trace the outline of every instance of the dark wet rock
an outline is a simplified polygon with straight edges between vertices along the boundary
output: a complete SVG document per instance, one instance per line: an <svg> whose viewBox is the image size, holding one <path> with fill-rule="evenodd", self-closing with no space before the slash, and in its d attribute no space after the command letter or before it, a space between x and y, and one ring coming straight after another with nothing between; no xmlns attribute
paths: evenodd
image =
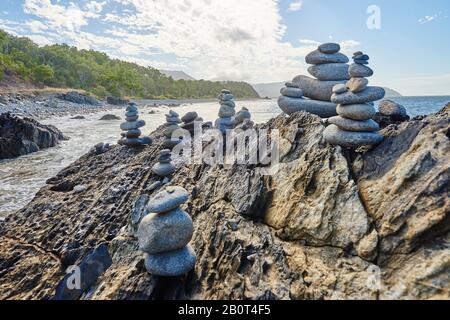
<svg viewBox="0 0 450 320"><path fill-rule="evenodd" d="M95 249L78 265L80 278L80 289L72 287L76 282L71 283L73 277L77 275L77 271L67 274L56 287L55 295L52 299L57 300L76 300L90 287L96 282L100 275L104 273L112 264L112 260L109 254L107 244L102 244Z"/></svg>
<svg viewBox="0 0 450 320"><path fill-rule="evenodd" d="M79 104L85 104L97 106L100 106L100 102L96 99L93 97L74 91L66 93L58 94L57 97L59 99Z"/></svg>
<svg viewBox="0 0 450 320"><path fill-rule="evenodd" d="M107 115L103 115L99 120L106 121L121 120L122 119L118 116L111 114L105 114ZM133 121L135 121L134 119Z"/></svg>
<svg viewBox="0 0 450 320"><path fill-rule="evenodd" d="M86 119L85 116L79 115L72 117L69 119L74 120L82 120Z"/></svg>
<svg viewBox="0 0 450 320"><path fill-rule="evenodd" d="M389 100L381 100L378 106L379 112L381 115L390 117L395 121L406 121L410 119L410 118L407 113L407 111L405 107L393 101Z"/></svg>
<svg viewBox="0 0 450 320"><path fill-rule="evenodd" d="M23 119L7 113L0 115L0 159L14 158L20 156L39 151L39 150L56 146L61 140L67 140L68 138L54 126L41 124L35 120L28 118L23 118Z"/></svg>
<svg viewBox="0 0 450 320"><path fill-rule="evenodd" d="M114 96L108 96L107 99L107 103L113 105L122 106L129 105L127 104L131 101L128 99L123 98Z"/></svg>

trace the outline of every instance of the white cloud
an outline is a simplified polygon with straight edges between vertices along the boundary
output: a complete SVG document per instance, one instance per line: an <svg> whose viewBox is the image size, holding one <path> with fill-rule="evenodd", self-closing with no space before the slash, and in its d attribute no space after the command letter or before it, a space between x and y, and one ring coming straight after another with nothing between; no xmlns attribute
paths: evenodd
<svg viewBox="0 0 450 320"><path fill-rule="evenodd" d="M303 4L302 0L296 0L292 2L291 2L288 9L290 11L297 11L301 10L301 9L303 5Z"/></svg>
<svg viewBox="0 0 450 320"><path fill-rule="evenodd" d="M121 51L126 50L135 55L163 53L175 55L183 64L183 69L189 70L195 78L247 80L255 82L265 79L276 81L288 79L304 70L303 56L307 53L303 47L294 47L291 43L282 41L286 28L282 23L277 4L274 0L230 0L176 1L172 0L162 1L118 0L122 4L134 7L133 13L106 14L105 21L119 23L121 27L111 27L108 34L122 40Z"/></svg>
<svg viewBox="0 0 450 320"><path fill-rule="evenodd" d="M100 13L104 10L103 9L107 2L105 1L101 2L95 1L89 1L85 6L86 9L90 12L96 14Z"/></svg>
<svg viewBox="0 0 450 320"><path fill-rule="evenodd" d="M419 19L418 21L420 24L424 24L432 21L436 19L438 16L436 13L435 15L429 16L428 15L424 17Z"/></svg>
<svg viewBox="0 0 450 320"><path fill-rule="evenodd" d="M97 13L81 10L79 6L72 2L67 7L62 5L52 3L51 0L25 0L23 7L25 13L32 14L46 20L48 26L57 30L62 30L77 31L83 26L88 25L88 18L95 18L99 17Z"/></svg>
<svg viewBox="0 0 450 320"><path fill-rule="evenodd" d="M41 22L37 20L31 20L26 22L26 26L28 26L29 30L34 33L39 33L48 29L48 27L44 24Z"/></svg>
<svg viewBox="0 0 450 320"><path fill-rule="evenodd" d="M140 0L123 0L89 1L81 7L73 3L65 4L47 0L25 0L24 5L25 12L39 17L43 24L32 21L26 25L27 31L18 33L32 35L39 44L48 44L47 41L64 42L82 49L91 49L103 51L112 57L158 68L186 71L196 78L224 80L240 80L256 83L260 82L283 81L299 74L306 74L306 64L303 59L307 53L317 48L318 41L301 39L297 45L283 40L286 29L279 11L278 2L273 0L183 0L148 1ZM88 24L92 19L106 26L91 33ZM341 42L343 50L349 50L360 43L351 40ZM48 41L38 36L45 25L48 29L44 31L49 37Z"/></svg>

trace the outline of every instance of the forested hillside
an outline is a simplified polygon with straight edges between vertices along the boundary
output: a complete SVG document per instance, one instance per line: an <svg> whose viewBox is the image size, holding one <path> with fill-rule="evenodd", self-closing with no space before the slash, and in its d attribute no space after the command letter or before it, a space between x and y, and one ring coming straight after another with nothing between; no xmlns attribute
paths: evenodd
<svg viewBox="0 0 450 320"><path fill-rule="evenodd" d="M136 64L110 58L104 53L91 50L79 50L64 44L40 47L27 38L12 36L0 29L0 82L6 73L14 74L24 80L53 87L64 87L84 90L102 98L110 95L152 99L177 98L215 98L222 88L230 89L237 98L248 98L259 97L250 84L243 82L216 82L200 80L196 81L175 80L164 75L154 68L141 66Z"/></svg>

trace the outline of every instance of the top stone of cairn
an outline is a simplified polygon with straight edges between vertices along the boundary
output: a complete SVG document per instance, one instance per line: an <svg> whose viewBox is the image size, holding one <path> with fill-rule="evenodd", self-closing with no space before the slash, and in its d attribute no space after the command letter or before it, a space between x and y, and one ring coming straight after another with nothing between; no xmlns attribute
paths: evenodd
<svg viewBox="0 0 450 320"><path fill-rule="evenodd" d="M336 53L340 51L340 45L335 43L324 43L318 47L318 49L321 53L328 54L332 54Z"/></svg>

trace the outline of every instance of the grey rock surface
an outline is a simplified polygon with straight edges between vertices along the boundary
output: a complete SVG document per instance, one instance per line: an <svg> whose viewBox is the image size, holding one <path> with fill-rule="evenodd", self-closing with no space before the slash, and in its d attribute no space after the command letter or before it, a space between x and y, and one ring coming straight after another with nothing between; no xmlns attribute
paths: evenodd
<svg viewBox="0 0 450 320"><path fill-rule="evenodd" d="M363 131L372 132L380 130L380 126L374 120L370 119L362 121L357 121L346 118L340 116L336 116L328 119L328 122L337 126L341 129L343 130L350 131Z"/></svg>

